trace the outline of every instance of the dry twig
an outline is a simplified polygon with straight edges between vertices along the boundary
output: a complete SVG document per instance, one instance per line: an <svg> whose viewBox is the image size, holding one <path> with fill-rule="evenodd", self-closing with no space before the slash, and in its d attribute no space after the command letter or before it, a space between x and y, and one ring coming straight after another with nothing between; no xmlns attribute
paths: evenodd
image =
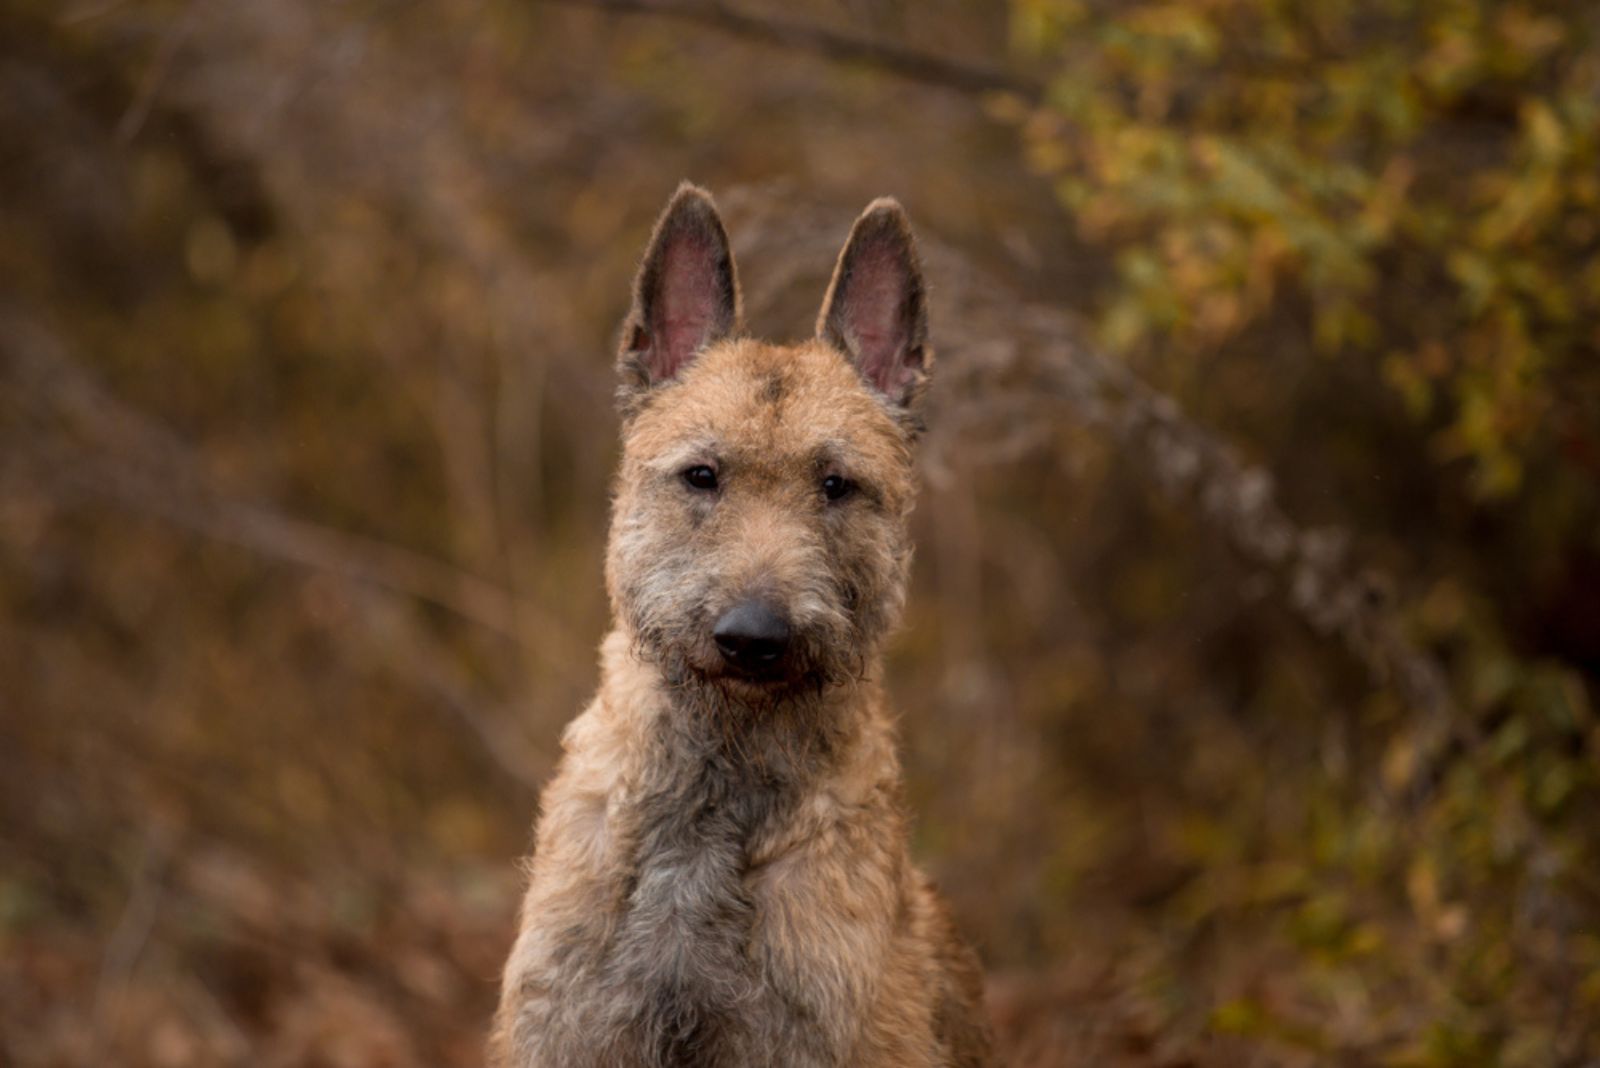
<svg viewBox="0 0 1600 1068"><path fill-rule="evenodd" d="M545 0L559 6L590 9L611 14L654 16L700 26L757 43L810 54L834 61L858 63L916 84L973 95L995 92L1010 93L1036 102L1044 96L1041 83L1006 70L927 53L892 43L859 37L814 24L772 18L741 11L725 4L668 0Z"/></svg>

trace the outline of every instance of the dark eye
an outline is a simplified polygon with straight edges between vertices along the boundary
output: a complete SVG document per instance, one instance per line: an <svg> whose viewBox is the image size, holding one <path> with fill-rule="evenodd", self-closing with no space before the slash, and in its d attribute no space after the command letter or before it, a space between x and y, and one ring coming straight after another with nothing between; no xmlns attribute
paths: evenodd
<svg viewBox="0 0 1600 1068"><path fill-rule="evenodd" d="M685 470L682 474L684 481L691 487L697 490L708 491L715 491L718 487L718 481L716 471L708 465L698 465Z"/></svg>
<svg viewBox="0 0 1600 1068"><path fill-rule="evenodd" d="M830 501L837 501L847 496L854 489L854 484L840 475L828 475L822 482L822 490L826 499Z"/></svg>

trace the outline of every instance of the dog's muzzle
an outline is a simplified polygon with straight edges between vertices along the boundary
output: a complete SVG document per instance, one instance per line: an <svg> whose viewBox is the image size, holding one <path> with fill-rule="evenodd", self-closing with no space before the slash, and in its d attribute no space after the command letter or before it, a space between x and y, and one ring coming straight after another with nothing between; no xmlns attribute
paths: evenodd
<svg viewBox="0 0 1600 1068"><path fill-rule="evenodd" d="M770 603L752 598L736 604L718 619L713 628L712 637L726 665L739 674L757 680L776 679L784 675L792 637L792 628L785 614Z"/></svg>

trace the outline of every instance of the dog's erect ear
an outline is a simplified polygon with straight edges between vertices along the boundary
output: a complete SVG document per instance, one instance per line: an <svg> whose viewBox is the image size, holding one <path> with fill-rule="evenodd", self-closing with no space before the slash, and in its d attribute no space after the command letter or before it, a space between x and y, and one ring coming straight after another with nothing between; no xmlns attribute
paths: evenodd
<svg viewBox="0 0 1600 1068"><path fill-rule="evenodd" d="M627 385L645 388L673 379L703 347L739 330L740 311L737 273L724 227L709 192L686 182L680 185L658 221L634 283L633 305L624 325L618 362Z"/></svg>
<svg viewBox="0 0 1600 1068"><path fill-rule="evenodd" d="M868 382L894 403L905 406L915 397L926 377L930 355L926 347L925 289L909 220L899 203L889 197L875 200L857 220L842 251L818 319L817 335L847 354Z"/></svg>

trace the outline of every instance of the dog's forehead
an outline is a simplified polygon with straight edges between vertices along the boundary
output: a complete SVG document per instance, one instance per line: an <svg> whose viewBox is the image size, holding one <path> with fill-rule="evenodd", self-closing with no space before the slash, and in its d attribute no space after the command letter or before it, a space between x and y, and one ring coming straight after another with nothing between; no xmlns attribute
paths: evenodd
<svg viewBox="0 0 1600 1068"><path fill-rule="evenodd" d="M739 338L710 347L691 365L658 405L652 405L636 429L636 442L653 452L672 451L705 443L724 450L776 459L808 457L832 448L865 463L890 462L904 452L903 434L893 417L842 355L824 343L814 341L786 346Z"/></svg>

